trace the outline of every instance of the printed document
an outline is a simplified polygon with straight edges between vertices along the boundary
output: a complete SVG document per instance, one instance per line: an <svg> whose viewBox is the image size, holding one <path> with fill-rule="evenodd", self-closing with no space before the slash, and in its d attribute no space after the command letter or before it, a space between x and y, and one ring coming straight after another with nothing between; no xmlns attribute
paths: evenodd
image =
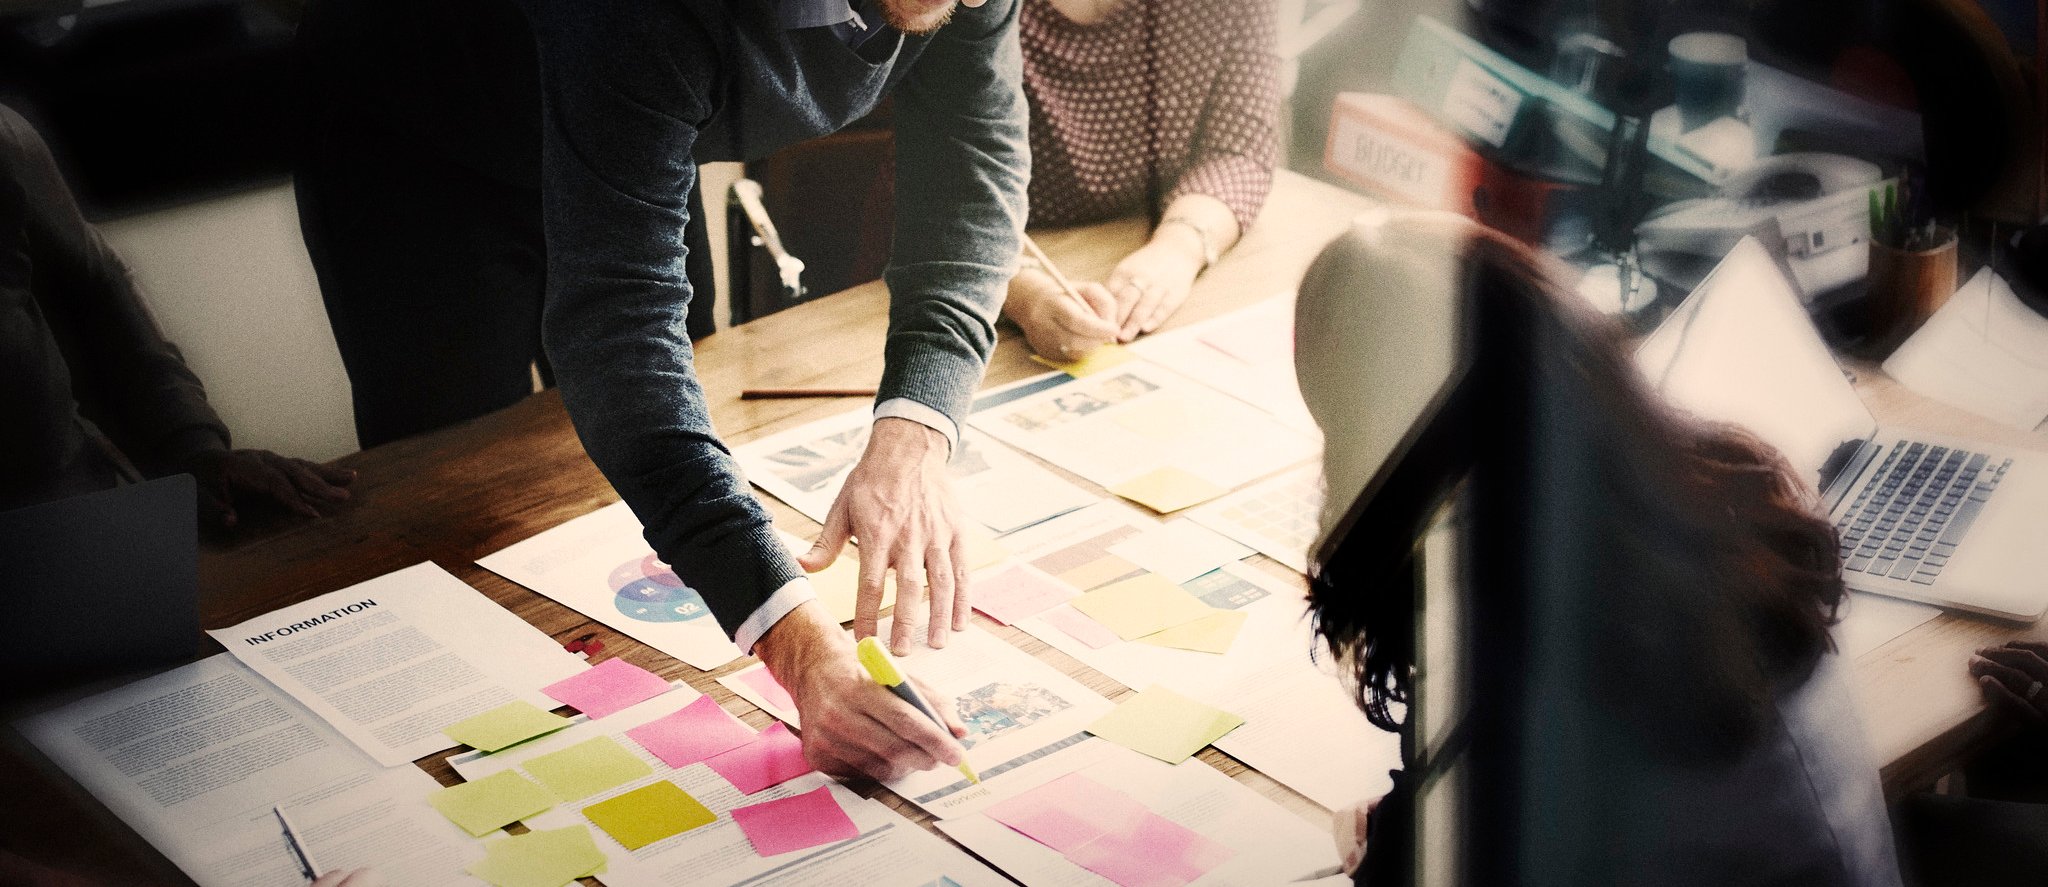
<svg viewBox="0 0 2048 887"><path fill-rule="evenodd" d="M577 518L477 561L478 565L701 670L710 671L742 656L717 622L700 595L654 554L644 539L642 525L622 501Z"/></svg>
<svg viewBox="0 0 2048 887"><path fill-rule="evenodd" d="M198 883L212 887L301 887L305 882L282 836L271 806L283 805L308 844L307 851L324 868L376 867L389 884L462 883L464 865L481 855L481 848L426 805L425 798L438 784L411 764L384 769L296 702L233 657L222 654L21 721L18 726L35 745Z"/></svg>
<svg viewBox="0 0 2048 887"><path fill-rule="evenodd" d="M1141 357L1260 409L1296 429L1316 435L1320 434L1301 396L1294 365L1294 293L1288 292L1225 315L1142 339L1131 347Z"/></svg>
<svg viewBox="0 0 2048 887"><path fill-rule="evenodd" d="M280 609L237 625L208 632L235 656L326 721L383 766L407 763L453 746L441 728L512 701L525 700L545 709L556 706L539 688L582 671L587 665L528 624L433 563L423 563L361 584Z"/></svg>
<svg viewBox="0 0 2048 887"><path fill-rule="evenodd" d="M1913 391L2023 430L2034 430L2048 415L2048 321L2018 300L2008 283L1987 267L1972 278L1883 364L1884 371Z"/></svg>

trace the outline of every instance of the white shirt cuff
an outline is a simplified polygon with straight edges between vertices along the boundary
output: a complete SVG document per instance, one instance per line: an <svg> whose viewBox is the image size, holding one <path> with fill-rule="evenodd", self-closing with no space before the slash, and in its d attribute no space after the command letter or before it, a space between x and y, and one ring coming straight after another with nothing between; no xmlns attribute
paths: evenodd
<svg viewBox="0 0 2048 887"><path fill-rule="evenodd" d="M957 424L945 414L924 404L908 398L898 397L883 401L875 406L874 418L899 418L909 420L936 430L947 438L949 445L949 456L958 452L959 430Z"/></svg>
<svg viewBox="0 0 2048 887"><path fill-rule="evenodd" d="M791 580L775 592L752 613L739 627L734 638L735 643L743 653L751 655L757 642L765 633L790 612L805 602L817 599L807 577L799 577Z"/></svg>

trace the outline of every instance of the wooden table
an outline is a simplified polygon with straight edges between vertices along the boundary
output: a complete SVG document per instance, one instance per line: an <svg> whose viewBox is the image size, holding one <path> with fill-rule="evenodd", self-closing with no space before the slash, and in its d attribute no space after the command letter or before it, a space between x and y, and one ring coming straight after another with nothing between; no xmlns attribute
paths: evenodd
<svg viewBox="0 0 2048 887"><path fill-rule="evenodd" d="M752 663L744 659L710 674L695 670L473 564L476 559L617 500L617 496L585 456L556 394L549 392L463 425L356 454L338 463L360 471L352 504L326 520L258 529L228 544L209 544L201 557L202 624L225 625L430 559L559 641L594 633L617 655L693 685L763 728L770 721L713 680ZM697 344L698 367L715 423L726 440L736 444L846 410L850 401L740 401L745 387L870 386L881 376L887 293L871 283L713 336ZM1861 658L1854 676L1889 793L1929 783L2003 730L1999 715L1987 711L1963 667L1971 650L2028 632L1976 619L1944 616ZM0 847L114 883L188 883L173 867L62 775L15 763L40 760L12 735L0 758ZM1284 172L1260 222L1237 249L1206 275L1168 328L1183 327L1291 289L1315 254L1370 202L1354 194ZM2015 432L1911 394L1866 366L1858 368L1859 387L1882 419L2042 449L2048 438ZM1075 278L1098 278L1146 236L1142 221L1130 220L1036 235L1051 255ZM977 617L978 624L1115 700L1130 691L1025 633ZM1202 758L1312 822L1327 823L1328 811L1211 748ZM1041 372L1017 335L1006 335L989 365L987 383L1000 384ZM764 496L780 525L815 532L816 523ZM861 788L922 823L930 817L871 783ZM457 781L442 754L422 765L445 784Z"/></svg>

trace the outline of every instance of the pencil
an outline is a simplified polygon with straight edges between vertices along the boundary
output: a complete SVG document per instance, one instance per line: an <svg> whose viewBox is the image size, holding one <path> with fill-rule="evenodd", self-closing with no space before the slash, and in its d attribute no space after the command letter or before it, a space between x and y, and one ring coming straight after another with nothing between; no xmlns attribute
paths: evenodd
<svg viewBox="0 0 2048 887"><path fill-rule="evenodd" d="M744 389L741 394L741 400L761 400L784 399L874 397L877 393L877 389L871 388L767 388L763 389Z"/></svg>
<svg viewBox="0 0 2048 887"><path fill-rule="evenodd" d="M1056 283L1066 295L1085 311L1092 314L1096 311L1079 292L1070 279L1066 277L1043 250L1028 234L1023 234L1022 243L1025 250Z"/></svg>
<svg viewBox="0 0 2048 887"><path fill-rule="evenodd" d="M298 833L280 805L273 805L273 812L281 826L287 845L300 867L305 878L310 882L318 879L317 867L305 847L305 843Z"/></svg>

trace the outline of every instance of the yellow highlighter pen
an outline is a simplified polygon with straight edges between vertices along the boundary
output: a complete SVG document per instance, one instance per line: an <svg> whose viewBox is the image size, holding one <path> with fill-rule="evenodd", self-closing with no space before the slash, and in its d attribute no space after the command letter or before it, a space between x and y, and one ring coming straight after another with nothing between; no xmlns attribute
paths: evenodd
<svg viewBox="0 0 2048 887"><path fill-rule="evenodd" d="M947 729L945 720L914 688L876 637L870 636L859 641L857 645L857 658L873 680L927 716L943 729ZM964 757L957 769L973 784L979 784L979 777Z"/></svg>

